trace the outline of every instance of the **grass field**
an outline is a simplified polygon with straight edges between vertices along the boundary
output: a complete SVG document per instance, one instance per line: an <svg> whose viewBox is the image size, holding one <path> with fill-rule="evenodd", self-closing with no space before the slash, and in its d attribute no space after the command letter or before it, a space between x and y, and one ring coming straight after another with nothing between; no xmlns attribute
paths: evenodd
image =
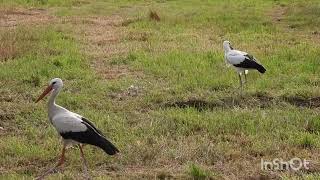
<svg viewBox="0 0 320 180"><path fill-rule="evenodd" d="M64 88L57 103L90 119L122 151L119 156L111 157L95 147L85 146L91 176L95 179L301 179L320 179L320 75L320 2L316 0L301 1L297 0L188 0L184 1L164 0L150 1L105 0L0 0L0 128L0 179L32 179L53 165L63 146L55 130L48 120L46 102L33 103L52 78L59 77L64 80ZM254 54L267 69L267 73L250 72L243 96L239 96L238 78L234 70L225 65L222 44L223 40L230 40L234 47ZM261 159L269 161L279 157L286 161L295 157L310 160L310 168L293 171L260 170ZM51 175L47 179L76 179L83 178L81 159L78 150L74 148L67 151L67 162L62 172ZM160 22L149 17L151 10L159 14Z"/></svg>

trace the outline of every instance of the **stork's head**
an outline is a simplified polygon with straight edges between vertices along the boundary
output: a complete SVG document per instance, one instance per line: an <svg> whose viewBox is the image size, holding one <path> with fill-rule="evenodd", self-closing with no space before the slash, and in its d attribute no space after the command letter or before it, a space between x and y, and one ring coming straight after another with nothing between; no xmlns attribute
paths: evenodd
<svg viewBox="0 0 320 180"><path fill-rule="evenodd" d="M233 50L233 49L230 42L226 40L226 41L223 42L223 46L225 51Z"/></svg>
<svg viewBox="0 0 320 180"><path fill-rule="evenodd" d="M36 103L40 101L43 98L49 93L52 91L61 89L63 87L63 83L61 79L59 78L55 78L50 81L48 86L47 87L39 97L36 101Z"/></svg>
<svg viewBox="0 0 320 180"><path fill-rule="evenodd" d="M63 81L59 78L55 78L53 79L49 82L49 86L53 86L52 87L53 90L58 89L63 87Z"/></svg>

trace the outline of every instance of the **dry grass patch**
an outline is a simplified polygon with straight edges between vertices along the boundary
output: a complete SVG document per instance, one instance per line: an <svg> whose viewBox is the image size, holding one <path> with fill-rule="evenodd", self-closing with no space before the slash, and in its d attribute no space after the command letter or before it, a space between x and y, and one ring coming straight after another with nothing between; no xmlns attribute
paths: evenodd
<svg viewBox="0 0 320 180"><path fill-rule="evenodd" d="M26 56L34 52L41 56L49 55L50 56L54 55L58 55L62 52L51 47L44 47L40 45L39 44L39 32L31 27L22 25L18 27L13 29L4 29L0 30L0 62L4 62L10 60L16 59L20 57ZM35 86L39 85L39 81L35 79L28 79L30 80L26 80L25 79L26 83L31 83Z"/></svg>
<svg viewBox="0 0 320 180"><path fill-rule="evenodd" d="M12 9L0 9L0 27L5 28L13 28L19 25L40 25L47 24L57 19L54 16L50 15L49 11L45 9L21 9L16 8Z"/></svg>
<svg viewBox="0 0 320 180"><path fill-rule="evenodd" d="M142 20L141 18L129 18L124 20L123 20L121 24L121 26L127 26L133 23L135 23Z"/></svg>
<svg viewBox="0 0 320 180"><path fill-rule="evenodd" d="M93 173L95 177L99 179L101 176L101 178L106 177L106 175L111 178L121 179L125 180L126 179L186 179L189 177L184 174L184 169L180 167L169 166L168 168L167 166L160 168L155 168L140 166L133 166L131 167L129 166L115 170L111 170L110 168L103 166L101 166L96 169Z"/></svg>
<svg viewBox="0 0 320 180"><path fill-rule="evenodd" d="M84 43L82 47L91 60L91 65L99 75L106 79L117 79L126 76L140 77L143 72L137 72L129 69L127 65L119 63L114 63L115 57L125 57L132 49L138 47L131 46L125 39L128 33L122 25L125 21L123 18L117 15L115 15L108 17L104 16L96 17L87 17L83 18L77 17L73 17L69 19L65 19L62 23L71 24L78 27L74 29L75 37ZM146 40L147 36L146 34L142 34L137 37L132 38L137 38L140 40Z"/></svg>
<svg viewBox="0 0 320 180"><path fill-rule="evenodd" d="M287 12L288 8L286 5L278 5L280 6L276 6L273 10L272 8L272 11L268 12L268 16L270 16L271 17L273 22L276 23L278 23L282 21L284 17Z"/></svg>
<svg viewBox="0 0 320 180"><path fill-rule="evenodd" d="M0 61L7 61L7 60L16 58L21 52L18 51L17 46L17 42L14 40L16 39L11 37L15 35L14 34L9 32L1 32L0 39Z"/></svg>
<svg viewBox="0 0 320 180"><path fill-rule="evenodd" d="M28 29L28 26L39 25L47 24L55 19L54 17L49 15L48 11L43 9L0 9L0 62L5 61L19 57L25 54L29 51L34 48L37 40L37 35L32 32L22 29Z"/></svg>

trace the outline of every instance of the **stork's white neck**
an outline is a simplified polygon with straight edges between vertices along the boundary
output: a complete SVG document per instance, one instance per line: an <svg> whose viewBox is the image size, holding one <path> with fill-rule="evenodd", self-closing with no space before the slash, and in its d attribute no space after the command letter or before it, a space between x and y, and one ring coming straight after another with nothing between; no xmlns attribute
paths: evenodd
<svg viewBox="0 0 320 180"><path fill-rule="evenodd" d="M224 46L224 49L225 53L229 52L231 49L232 48L228 45Z"/></svg>
<svg viewBox="0 0 320 180"><path fill-rule="evenodd" d="M53 90L49 99L48 104L49 107L53 105L55 105L55 100L58 95L60 91L60 89L56 89L54 90Z"/></svg>
<svg viewBox="0 0 320 180"><path fill-rule="evenodd" d="M51 122L52 118L57 111L59 111L59 107L61 106L56 105L55 100L59 93L60 93L61 89L62 88L58 88L58 89L53 90L49 99L48 104L48 115Z"/></svg>

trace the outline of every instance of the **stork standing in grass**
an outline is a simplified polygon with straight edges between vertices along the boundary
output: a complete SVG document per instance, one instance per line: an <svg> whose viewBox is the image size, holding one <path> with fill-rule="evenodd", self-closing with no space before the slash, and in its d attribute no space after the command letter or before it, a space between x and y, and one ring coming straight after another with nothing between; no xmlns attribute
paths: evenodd
<svg viewBox="0 0 320 180"><path fill-rule="evenodd" d="M253 56L245 52L233 49L229 41L224 41L223 44L225 54L225 58L226 62L234 67L238 73L240 82L241 93L242 91L243 82L241 77L242 75L243 74L245 78L245 83L247 80L246 75L248 72L248 70L257 70L261 73L265 73L266 71L266 69L259 63L257 61Z"/></svg>
<svg viewBox="0 0 320 180"><path fill-rule="evenodd" d="M55 100L61 90L63 86L62 80L58 78L55 78L50 81L49 85L35 102L39 102L43 98L49 93L52 92L48 102L48 115L50 121L58 132L62 137L63 141L63 147L61 155L57 165L50 169L37 179L42 179L47 175L53 172L60 166L64 163L65 159L65 150L68 145L78 145L83 163L84 170L87 177L89 179L86 160L83 153L83 144L88 144L96 146L100 148L110 155L114 155L120 151L109 141L105 137L92 123L85 118L62 107L56 104Z"/></svg>

